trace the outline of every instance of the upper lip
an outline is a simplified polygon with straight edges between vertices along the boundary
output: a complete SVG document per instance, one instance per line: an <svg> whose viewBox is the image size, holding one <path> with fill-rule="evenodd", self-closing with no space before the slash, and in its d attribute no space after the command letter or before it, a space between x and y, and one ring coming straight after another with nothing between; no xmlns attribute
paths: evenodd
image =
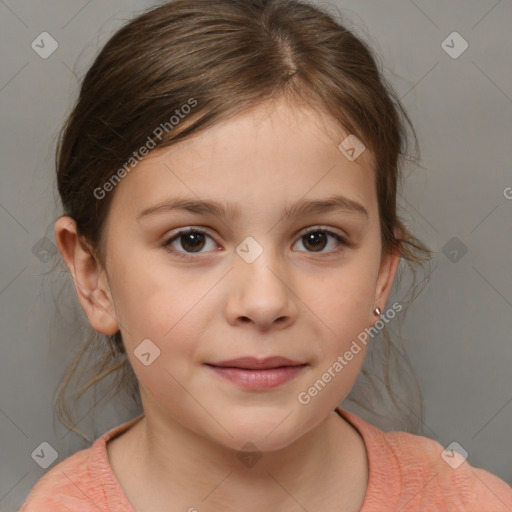
<svg viewBox="0 0 512 512"><path fill-rule="evenodd" d="M263 359L250 356L235 359L216 362L208 363L207 364L220 367L231 367L245 369L267 369L285 366L295 366L306 364L283 357L279 356L268 357Z"/></svg>

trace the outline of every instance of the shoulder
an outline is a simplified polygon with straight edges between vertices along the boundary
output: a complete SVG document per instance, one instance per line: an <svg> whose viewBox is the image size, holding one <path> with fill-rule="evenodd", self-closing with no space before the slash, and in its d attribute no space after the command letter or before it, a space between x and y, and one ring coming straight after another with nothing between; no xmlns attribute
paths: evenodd
<svg viewBox="0 0 512 512"><path fill-rule="evenodd" d="M512 488L504 481L483 468L473 467L464 456L451 449L447 450L437 441L426 437L405 432L390 432L382 434L397 459L400 468L403 487L409 497L408 507L412 510L416 510L420 507L435 503L458 508L456 510L480 510L501 512L511 510L512 506Z"/></svg>
<svg viewBox="0 0 512 512"><path fill-rule="evenodd" d="M365 442L369 465L369 479L366 497L362 511L367 512L375 512L385 510L400 510L401 512L451 510L462 512L484 511L489 512L512 512L512 489L506 482L484 469L474 467L462 456L455 452L446 450L438 441L419 435L400 431L386 432L348 411L339 408L339 413L358 430Z"/></svg>
<svg viewBox="0 0 512 512"><path fill-rule="evenodd" d="M123 510L127 512L134 511L112 472L107 451L107 442L126 431L144 416L139 416L113 428L95 440L89 448L77 452L57 464L39 479L23 502L18 512L96 512L100 510Z"/></svg>
<svg viewBox="0 0 512 512"><path fill-rule="evenodd" d="M87 494L93 492L89 470L90 448L75 453L59 463L42 476L37 482L21 505L19 512L62 512L66 511L81 512L89 511L91 503L87 503Z"/></svg>

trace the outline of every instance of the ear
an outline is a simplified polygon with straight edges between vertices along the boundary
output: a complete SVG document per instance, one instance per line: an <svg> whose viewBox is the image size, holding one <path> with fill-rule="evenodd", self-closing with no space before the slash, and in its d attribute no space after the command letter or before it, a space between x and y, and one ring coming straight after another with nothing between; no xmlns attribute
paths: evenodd
<svg viewBox="0 0 512 512"><path fill-rule="evenodd" d="M379 271L377 279L375 297L373 309L378 306L383 311L394 282L395 277L401 258L400 254L401 242L400 244L400 248L391 253L383 253L381 259ZM373 324L375 319L375 315L372 310L370 322Z"/></svg>
<svg viewBox="0 0 512 512"><path fill-rule="evenodd" d="M72 276L79 301L92 327L97 331L106 335L112 335L120 329L115 315L114 305L105 272L101 265L84 244L78 235L75 221L69 216L61 216L55 223L55 239L59 250Z"/></svg>

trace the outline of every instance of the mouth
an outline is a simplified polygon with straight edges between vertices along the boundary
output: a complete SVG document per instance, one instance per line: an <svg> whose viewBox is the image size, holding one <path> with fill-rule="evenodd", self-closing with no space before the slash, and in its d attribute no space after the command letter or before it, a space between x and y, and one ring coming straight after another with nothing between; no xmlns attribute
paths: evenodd
<svg viewBox="0 0 512 512"><path fill-rule="evenodd" d="M205 364L217 375L246 390L260 391L273 389L283 385L291 380L299 374L308 364L291 360L287 358L276 357L260 360L251 357Z"/></svg>
<svg viewBox="0 0 512 512"><path fill-rule="evenodd" d="M261 359L250 356L229 360L210 363L206 363L207 365L222 368L234 368L248 370L267 370L281 368L301 366L305 366L307 364L280 356L274 356Z"/></svg>

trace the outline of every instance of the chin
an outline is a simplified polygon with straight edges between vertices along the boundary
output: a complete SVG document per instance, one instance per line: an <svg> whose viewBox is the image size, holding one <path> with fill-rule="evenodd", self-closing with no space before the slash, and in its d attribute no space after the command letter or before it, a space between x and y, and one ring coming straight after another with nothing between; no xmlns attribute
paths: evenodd
<svg viewBox="0 0 512 512"><path fill-rule="evenodd" d="M276 414L263 416L264 415L249 415L241 412L239 418L230 417L229 421L222 422L219 418L219 422L225 426L226 431L222 429L223 434L221 439L216 436L218 442L227 447L237 451L256 451L267 452L279 450L285 448L307 432L306 427L293 421L293 413L288 416L283 413L281 408ZM244 448L249 442L251 445ZM251 447L253 445L257 448Z"/></svg>

